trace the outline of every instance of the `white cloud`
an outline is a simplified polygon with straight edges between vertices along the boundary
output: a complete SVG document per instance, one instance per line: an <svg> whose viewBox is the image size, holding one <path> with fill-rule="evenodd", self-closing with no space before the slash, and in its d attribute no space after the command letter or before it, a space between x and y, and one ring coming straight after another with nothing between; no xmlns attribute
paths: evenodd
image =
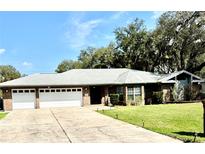
<svg viewBox="0 0 205 154"><path fill-rule="evenodd" d="M4 48L0 48L0 54L3 54L6 50Z"/></svg>
<svg viewBox="0 0 205 154"><path fill-rule="evenodd" d="M32 63L28 62L26 62L26 61L21 64L24 66L32 66Z"/></svg>
<svg viewBox="0 0 205 154"><path fill-rule="evenodd" d="M92 46L94 47L99 45L99 40L110 41L112 41L114 38L113 32L112 34L106 34L101 31L102 30L96 29L103 24L108 26L109 25L116 20L120 19L123 16L127 14L127 12L123 11L115 11L117 12L113 12L108 18L97 18L93 19L85 20L85 15L82 13L77 15L73 15L71 19L67 22L65 24L66 30L64 34L65 41L68 45L70 47L74 49L82 49L88 46Z"/></svg>
<svg viewBox="0 0 205 154"><path fill-rule="evenodd" d="M152 17L152 19L157 19L165 12L163 11L154 11Z"/></svg>
<svg viewBox="0 0 205 154"><path fill-rule="evenodd" d="M67 29L67 31L65 33L65 37L67 41L72 48L80 48L89 45L88 43L89 37L92 33L94 29L98 26L100 26L98 25L104 21L101 19L97 19L85 21L82 21L78 18L73 18L67 25L66 23Z"/></svg>

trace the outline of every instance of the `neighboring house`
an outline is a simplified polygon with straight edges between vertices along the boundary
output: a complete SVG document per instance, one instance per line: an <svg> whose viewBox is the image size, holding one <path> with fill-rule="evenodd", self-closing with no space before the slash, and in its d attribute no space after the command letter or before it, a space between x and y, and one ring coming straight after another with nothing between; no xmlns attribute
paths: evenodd
<svg viewBox="0 0 205 154"><path fill-rule="evenodd" d="M128 102L133 101L140 101L137 103L143 105L147 103L151 96L153 91L162 91L164 101L169 101L171 93L171 89L176 81L177 80L185 84L198 85L204 81L199 77L186 71L181 71L169 74L163 75L156 74L149 72L128 69L122 68L124 69L73 69L63 73L53 74L35 74L24 77L10 81L5 82L0 84L0 88L3 90L4 110L9 110L23 108L35 108L54 107L77 106L83 106L95 104L104 104L108 103L109 98L109 94L118 93L123 95L123 102L127 104Z"/></svg>

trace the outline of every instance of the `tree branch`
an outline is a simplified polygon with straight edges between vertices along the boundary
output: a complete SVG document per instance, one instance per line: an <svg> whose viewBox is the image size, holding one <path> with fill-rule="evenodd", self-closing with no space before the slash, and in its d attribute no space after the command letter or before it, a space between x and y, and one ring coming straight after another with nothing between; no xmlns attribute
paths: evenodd
<svg viewBox="0 0 205 154"><path fill-rule="evenodd" d="M190 69L191 70L187 70L193 73L199 71L201 71L202 68L205 67L205 62L204 62L199 65Z"/></svg>

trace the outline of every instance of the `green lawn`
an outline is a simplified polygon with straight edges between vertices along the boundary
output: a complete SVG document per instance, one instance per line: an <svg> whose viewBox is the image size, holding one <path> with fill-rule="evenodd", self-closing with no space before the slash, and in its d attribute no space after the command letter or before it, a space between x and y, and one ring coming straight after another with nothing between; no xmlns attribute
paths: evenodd
<svg viewBox="0 0 205 154"><path fill-rule="evenodd" d="M6 116L8 114L5 112L0 112L0 120Z"/></svg>
<svg viewBox="0 0 205 154"><path fill-rule="evenodd" d="M194 132L197 132L198 134L197 138L196 138L195 142L201 142L205 141L205 137L202 137L203 127L203 111L202 104L200 103L192 103L190 104L176 104L156 105L136 106L116 107L116 108L112 110L108 110L98 111L99 112L106 115L116 118L118 117L118 119L129 123L143 127L150 130L163 134L177 138L182 140L185 142L193 142L194 140Z"/></svg>

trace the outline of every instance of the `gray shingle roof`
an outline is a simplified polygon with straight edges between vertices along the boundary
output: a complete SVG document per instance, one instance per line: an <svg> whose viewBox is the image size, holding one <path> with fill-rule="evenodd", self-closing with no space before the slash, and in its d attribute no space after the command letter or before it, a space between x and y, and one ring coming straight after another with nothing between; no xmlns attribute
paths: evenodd
<svg viewBox="0 0 205 154"><path fill-rule="evenodd" d="M0 87L14 87L35 86L61 86L65 85L70 86L91 85L99 85L120 84L134 84L149 83L164 82L178 73L166 75L159 75L149 72L135 70L123 68L121 69L73 69L63 73L47 74L35 74L24 77L17 79L5 82L0 84Z"/></svg>

